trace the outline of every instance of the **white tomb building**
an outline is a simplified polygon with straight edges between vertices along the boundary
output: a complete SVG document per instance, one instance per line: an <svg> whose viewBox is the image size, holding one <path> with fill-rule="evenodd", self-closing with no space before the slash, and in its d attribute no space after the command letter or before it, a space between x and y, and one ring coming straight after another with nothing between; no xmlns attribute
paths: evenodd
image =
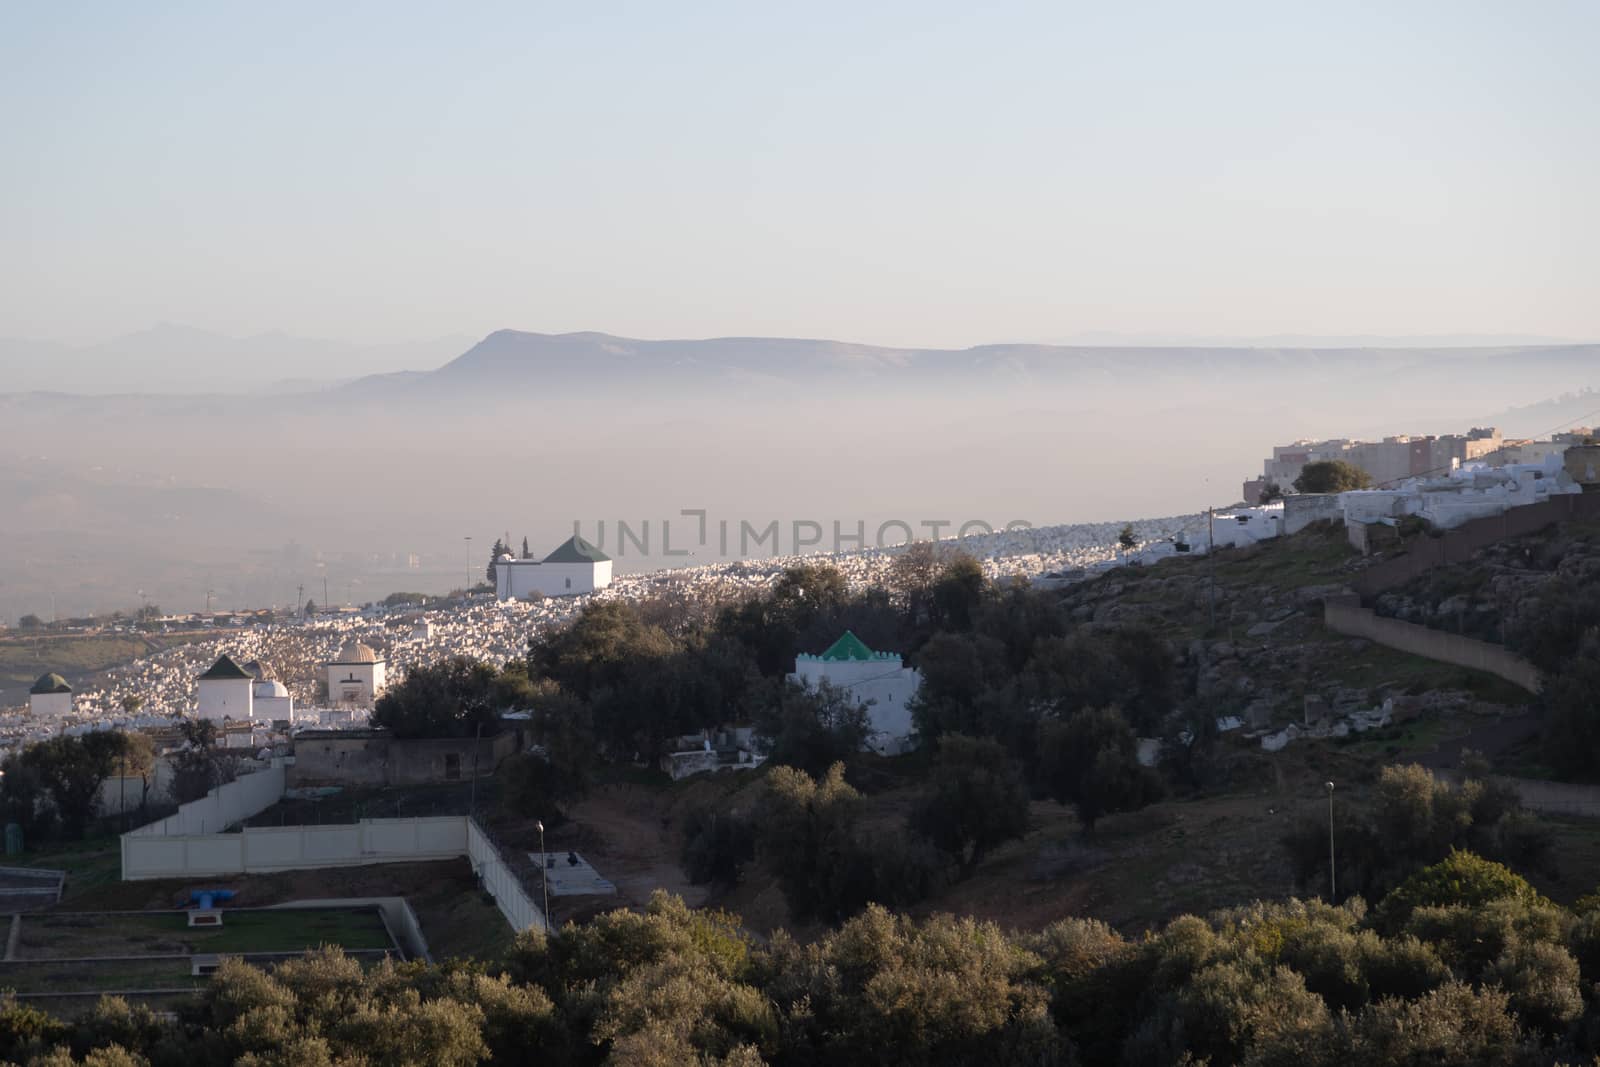
<svg viewBox="0 0 1600 1067"><path fill-rule="evenodd" d="M352 641L344 646L334 661L326 663L328 702L333 706L372 708L385 686L386 663L369 647L358 641Z"/></svg>
<svg viewBox="0 0 1600 1067"><path fill-rule="evenodd" d="M75 703L72 688L60 674L48 673L39 678L29 690L29 710L34 717L64 718L75 709Z"/></svg>
<svg viewBox="0 0 1600 1067"><path fill-rule="evenodd" d="M248 721L253 718L253 697L256 678L237 664L232 658L224 654L205 672L198 677L198 698L196 712L199 717L219 722L225 719Z"/></svg>
<svg viewBox="0 0 1600 1067"><path fill-rule="evenodd" d="M576 534L541 560L519 559L505 553L495 561L496 595L499 600L523 599L536 595L554 597L591 593L609 586L612 576L612 559L596 546Z"/></svg>
<svg viewBox="0 0 1600 1067"><path fill-rule="evenodd" d="M283 722L294 723L294 708L293 699L287 689L281 682L268 678L258 678L253 684L253 717L266 722Z"/></svg>
<svg viewBox="0 0 1600 1067"><path fill-rule="evenodd" d="M900 654L873 651L848 630L820 655L801 654L797 657L795 671L788 679L812 689L823 681L846 692L852 699L866 706L869 719L868 747L882 755L896 755L909 750L913 743L914 725L908 705L922 683L919 671L904 667Z"/></svg>

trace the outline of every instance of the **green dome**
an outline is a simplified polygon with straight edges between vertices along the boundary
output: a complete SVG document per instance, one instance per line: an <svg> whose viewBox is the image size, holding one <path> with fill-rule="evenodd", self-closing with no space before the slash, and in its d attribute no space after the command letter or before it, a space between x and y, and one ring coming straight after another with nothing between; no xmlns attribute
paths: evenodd
<svg viewBox="0 0 1600 1067"><path fill-rule="evenodd" d="M47 673L39 678L30 689L30 695L37 695L61 693L72 693L72 688L61 675L54 673Z"/></svg>

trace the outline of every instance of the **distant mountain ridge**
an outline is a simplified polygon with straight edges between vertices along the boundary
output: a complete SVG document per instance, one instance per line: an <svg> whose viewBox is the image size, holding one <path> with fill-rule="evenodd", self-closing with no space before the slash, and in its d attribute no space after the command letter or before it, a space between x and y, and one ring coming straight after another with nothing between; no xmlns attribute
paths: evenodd
<svg viewBox="0 0 1600 1067"><path fill-rule="evenodd" d="M1000 342L960 349L885 347L823 339L755 337L645 340L592 332L549 334L504 329L495 332L436 370L417 375L368 377L343 388L390 393L468 390L521 381L556 389L604 382L612 391L634 385L802 385L839 380L879 380L905 385L940 384L963 381L1021 385L1050 382L1135 385L1147 375L1211 380L1223 374L1288 374L1290 378L1399 378L1422 381L1437 373L1469 373L1475 368L1505 374L1512 359L1521 367L1559 373L1564 381L1578 370L1600 368L1600 345L1572 344L1454 348L1318 348L1066 346Z"/></svg>

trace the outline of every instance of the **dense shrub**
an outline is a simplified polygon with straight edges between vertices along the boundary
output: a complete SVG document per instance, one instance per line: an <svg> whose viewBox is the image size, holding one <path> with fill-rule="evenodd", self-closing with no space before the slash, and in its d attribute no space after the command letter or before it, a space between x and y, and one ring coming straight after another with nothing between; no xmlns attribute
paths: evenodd
<svg viewBox="0 0 1600 1067"><path fill-rule="evenodd" d="M740 813L718 811L708 806L690 809L683 820L684 838L680 860L685 872L693 884L713 883L730 887L737 882L744 865L755 857L755 831L748 817Z"/></svg>
<svg viewBox="0 0 1600 1067"><path fill-rule="evenodd" d="M1527 881L1503 865L1482 858L1471 853L1452 849L1445 859L1414 874L1384 898L1377 907L1377 917L1381 927L1395 931L1406 923L1416 909L1424 907L1462 906L1472 908L1496 900L1511 899L1527 903L1537 903L1542 899Z"/></svg>
<svg viewBox="0 0 1600 1067"><path fill-rule="evenodd" d="M1591 919L1519 893L1483 892L1475 875L1412 910L1405 932L1389 937L1373 927L1358 900L1336 908L1316 900L1255 903L1202 917L1184 916L1133 941L1093 920L1069 919L1028 935L1010 935L994 924L939 915L919 921L877 905L802 942L780 929L767 940L748 935L735 915L695 910L660 892L641 909L606 912L553 938L532 930L519 936L501 975L466 963L361 965L332 949L280 964L272 974L230 960L200 996L172 1020L110 998L70 1027L13 1001L0 1001L0 1040L8 1060L22 1064L291 1065L411 1063L680 1064L868 1067L983 1063L1009 1067L1097 1064L1302 1067L1588 1063L1600 1028L1600 1009L1586 1000ZM826 804L848 801L836 782L806 780Z"/></svg>
<svg viewBox="0 0 1600 1067"><path fill-rule="evenodd" d="M956 861L963 875L969 875L983 857L998 844L1021 836L1028 829L1029 795L1018 768L994 739L975 739L954 733L942 737L927 789L911 814L910 827Z"/></svg>

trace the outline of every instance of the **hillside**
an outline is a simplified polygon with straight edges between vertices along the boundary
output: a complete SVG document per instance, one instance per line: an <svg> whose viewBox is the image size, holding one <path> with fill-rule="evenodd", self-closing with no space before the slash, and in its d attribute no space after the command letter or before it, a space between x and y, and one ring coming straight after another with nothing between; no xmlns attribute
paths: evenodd
<svg viewBox="0 0 1600 1067"><path fill-rule="evenodd" d="M1341 805L1362 803L1386 764L1414 762L1454 769L1464 741L1478 748L1487 730L1525 722L1528 695L1491 676L1429 661L1324 630L1320 602L1365 564L1336 528L1320 527L1246 550L1221 550L1213 560L1167 560L1150 567L1123 567L1058 593L1059 606L1087 628L1147 627L1173 644L1181 671L1208 713L1238 716L1263 728L1303 719L1306 698L1320 698L1335 713L1395 702L1396 721L1388 727L1322 740L1300 738L1280 752L1266 752L1250 725L1218 736L1198 788L1180 789L1143 810L1105 816L1089 836L1071 808L1044 798L1031 802L1029 832L990 853L970 878L954 881L910 908L915 914L965 913L1029 931L1070 916L1093 916L1131 934L1186 912L1202 913L1247 899L1274 899L1315 887L1297 886L1293 863L1281 842L1306 816L1326 817L1325 781L1337 781ZM553 838L628 876L677 875L682 834L700 809L749 816L762 794L765 772L654 784L606 784L572 807L572 819ZM863 825L889 835L899 832L926 785L930 756L922 753L888 759L863 755L850 761L848 779L867 796ZM1550 830L1562 843L1556 861L1529 874L1557 899L1573 900L1600 878L1600 839L1586 823L1553 823ZM702 888L690 897L729 907L762 932L794 925L776 881L762 868L751 863L734 886Z"/></svg>
<svg viewBox="0 0 1600 1067"><path fill-rule="evenodd" d="M1525 705L1528 695L1491 676L1425 660L1327 630L1321 625L1321 599L1340 590L1366 562L1347 544L1342 526L1318 524L1296 535L1244 549L1220 549L1212 559L1172 559L1147 567L1124 567L1062 592L1063 603L1073 618L1086 623L1138 623L1183 646L1199 679L1200 691L1214 701L1219 714L1232 714L1262 726L1300 719L1306 697L1320 697L1332 709L1372 708L1389 698L1425 698L1432 703L1493 714Z"/></svg>
<svg viewBox="0 0 1600 1067"><path fill-rule="evenodd" d="M1554 345L1453 348L1381 348L1202 346L1081 346L998 343L958 349L884 347L822 339L757 337L645 340L592 332L549 334L503 329L491 334L459 356L427 375L364 379L340 390L347 395L376 390L393 397L418 390L455 390L525 380L553 390L583 387L599 382L682 386L890 382L917 389L967 381L995 387L1047 384L1109 387L1158 378L1168 385L1267 375L1283 383L1318 382L1339 387L1369 375L1421 383L1443 370L1494 377L1541 367L1561 382L1585 376L1600 352L1600 345Z"/></svg>
<svg viewBox="0 0 1600 1067"><path fill-rule="evenodd" d="M1600 587L1600 524L1563 522L1539 533L1494 544L1473 554L1471 560L1443 565L1377 598L1376 609L1382 615L1492 642L1505 643L1526 654L1537 655L1539 626L1569 598L1593 599Z"/></svg>

